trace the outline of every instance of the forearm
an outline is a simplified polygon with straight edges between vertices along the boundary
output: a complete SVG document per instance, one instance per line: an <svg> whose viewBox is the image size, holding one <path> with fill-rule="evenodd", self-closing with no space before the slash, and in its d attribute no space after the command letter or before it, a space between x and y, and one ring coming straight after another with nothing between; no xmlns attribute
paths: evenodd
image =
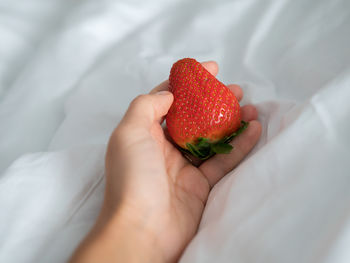
<svg viewBox="0 0 350 263"><path fill-rule="evenodd" d="M77 250L71 259L71 263L83 263L97 262L101 263L108 262L163 262L161 251L159 250L155 240L152 235L142 224L142 222L138 222L128 216L119 213L112 218L113 219L106 220L102 217L84 241Z"/></svg>

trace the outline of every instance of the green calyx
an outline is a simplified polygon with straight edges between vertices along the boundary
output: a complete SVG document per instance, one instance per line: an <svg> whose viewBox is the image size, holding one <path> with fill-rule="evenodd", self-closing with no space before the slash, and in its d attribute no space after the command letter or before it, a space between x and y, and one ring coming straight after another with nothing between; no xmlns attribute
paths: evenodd
<svg viewBox="0 0 350 263"><path fill-rule="evenodd" d="M240 134L247 128L249 123L247 122L241 121L241 125L240 128L230 135L225 137L220 140L215 142L211 142L209 139L205 138L198 138L197 142L196 144L192 144L188 143L186 145L187 149L182 149L184 152L189 153L197 157L202 160L205 160L211 157L216 154L226 154L230 153L233 148L233 147L230 143L233 139L234 138Z"/></svg>

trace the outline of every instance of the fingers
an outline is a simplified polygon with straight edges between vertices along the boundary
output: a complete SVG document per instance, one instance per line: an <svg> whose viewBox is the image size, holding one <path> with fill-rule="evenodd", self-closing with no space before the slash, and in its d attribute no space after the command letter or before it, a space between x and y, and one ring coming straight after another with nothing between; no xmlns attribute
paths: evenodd
<svg viewBox="0 0 350 263"><path fill-rule="evenodd" d="M238 101L242 101L241 100L243 97L243 92L240 86L235 84L230 84L226 86L234 93L234 94Z"/></svg>
<svg viewBox="0 0 350 263"><path fill-rule="evenodd" d="M202 66L213 75L216 76L218 73L218 64L214 61L209 61L205 62L201 62Z"/></svg>
<svg viewBox="0 0 350 263"><path fill-rule="evenodd" d="M162 117L166 115L173 101L173 96L171 92L167 91L159 91L159 92L152 94L145 95L141 95L135 98L131 103L124 117L123 122L137 126L142 126L147 128L151 126L154 122L162 119Z"/></svg>
<svg viewBox="0 0 350 263"><path fill-rule="evenodd" d="M216 76L218 72L218 66L216 62L214 61L206 61L208 62L204 62L200 63L213 75ZM150 91L150 94L153 94L159 91L166 90L168 90L169 81L167 80L163 82Z"/></svg>
<svg viewBox="0 0 350 263"><path fill-rule="evenodd" d="M256 108L252 105L246 105L241 107L241 119L246 122L248 122L252 120L256 120L258 116L258 113Z"/></svg>
<svg viewBox="0 0 350 263"><path fill-rule="evenodd" d="M249 123L248 128L240 135L231 142L234 148L230 154L220 154L216 155L212 158L202 164L199 168L207 179L211 188L223 177L241 162L244 157L249 153L257 142L260 136L261 132L261 125L258 121L254 120Z"/></svg>
<svg viewBox="0 0 350 263"><path fill-rule="evenodd" d="M168 90L169 80L165 80L167 81L164 81L160 84L151 90L149 94L155 94L157 92L162 91L166 91Z"/></svg>
<svg viewBox="0 0 350 263"><path fill-rule="evenodd" d="M207 178L210 185L212 187L224 176L239 164L239 163L249 152L254 146L257 142L260 136L261 132L261 127L260 123L256 120L258 115L257 111L255 107L251 105L246 105L241 108L241 119L247 122L250 122L248 128L240 135L231 142L234 148L230 154L220 154L216 155L212 158L202 164L199 168Z"/></svg>

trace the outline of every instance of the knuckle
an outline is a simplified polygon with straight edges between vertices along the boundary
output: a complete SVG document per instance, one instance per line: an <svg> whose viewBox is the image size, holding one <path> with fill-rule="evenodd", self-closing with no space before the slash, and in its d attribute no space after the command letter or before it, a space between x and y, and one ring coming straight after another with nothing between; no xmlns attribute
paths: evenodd
<svg viewBox="0 0 350 263"><path fill-rule="evenodd" d="M148 114L153 111L153 107L154 107L152 99L152 95L146 94L141 94L143 95L139 95L131 102L130 107L131 111L133 112L137 112L143 115L146 114Z"/></svg>
<svg viewBox="0 0 350 263"><path fill-rule="evenodd" d="M112 156L120 152L121 150L123 153L123 150L121 149L125 148L125 144L127 144L130 134L128 132L126 128L122 127L117 127L111 134L108 142L106 156Z"/></svg>
<svg viewBox="0 0 350 263"><path fill-rule="evenodd" d="M118 145L123 141L123 135L119 128L116 128L111 135L109 139L109 141L108 145L113 148L113 146Z"/></svg>
<svg viewBox="0 0 350 263"><path fill-rule="evenodd" d="M132 100L131 105L132 106L144 105L149 99L150 95L146 94L142 94L140 95L139 95Z"/></svg>

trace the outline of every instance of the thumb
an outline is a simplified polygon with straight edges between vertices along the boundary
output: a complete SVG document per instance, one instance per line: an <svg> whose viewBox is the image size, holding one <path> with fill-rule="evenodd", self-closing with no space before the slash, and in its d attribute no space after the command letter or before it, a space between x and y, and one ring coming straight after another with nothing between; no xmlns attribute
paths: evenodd
<svg viewBox="0 0 350 263"><path fill-rule="evenodd" d="M140 95L131 102L123 120L124 121L131 125L143 126L148 128L156 121L160 121L167 113L173 101L173 96L171 92L167 91L160 91L154 94Z"/></svg>

